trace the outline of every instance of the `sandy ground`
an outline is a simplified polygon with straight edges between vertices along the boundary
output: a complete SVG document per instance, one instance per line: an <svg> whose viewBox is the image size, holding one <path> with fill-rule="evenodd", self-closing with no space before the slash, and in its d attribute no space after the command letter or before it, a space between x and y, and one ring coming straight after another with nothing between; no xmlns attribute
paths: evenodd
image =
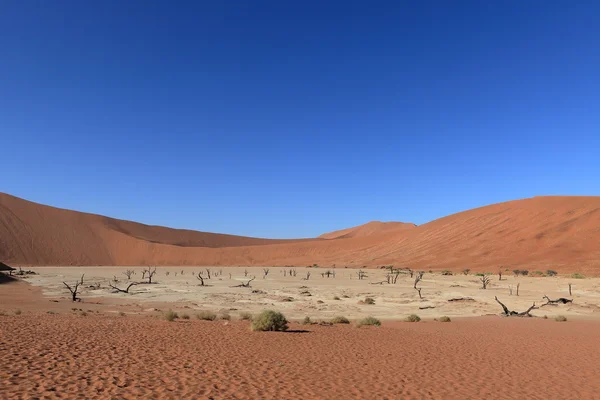
<svg viewBox="0 0 600 400"><path fill-rule="evenodd" d="M125 288L131 281L142 281L142 267L132 268L135 273L129 281L123 273L127 267L38 267L32 269L40 274L26 278L32 285L41 287L45 296L61 302L68 301L69 293L62 282L72 285L85 273L80 307L94 305L114 313L121 311L131 314L152 314L157 309L188 310L191 314L196 310L227 311L234 315L240 312L258 312L267 308L279 310L292 319L312 318L326 319L340 314L353 320L367 316L396 321L414 313L425 319L433 319L443 315L454 317L484 316L501 312L501 308L494 300L495 295L510 308L519 311L524 311L535 302L539 306L546 302L542 297L546 295L553 299L561 297L574 298L574 304L542 307L533 311L532 315L553 317L557 315L591 319L600 319L600 278L575 279L562 277L524 277L504 276L502 282L494 275L488 289L482 291L479 277L462 275L443 276L439 273L426 273L418 286L422 288L422 300L413 286L415 281L407 275L401 275L396 284L376 284L386 279L384 270L368 270L366 278L359 280L356 269L335 269L336 276L328 278L321 276L326 270L319 268L296 268L296 276L290 276L289 269L271 268L265 279L263 268L210 268L212 279L207 279L206 269L197 267L158 267L153 283L134 286L130 289L131 294L117 293L107 285L115 276L119 280L116 287ZM200 282L194 275L203 270L206 287L199 286ZM252 277L256 277L249 288L235 286L248 281ZM376 300L374 305L360 303L368 296ZM448 300L467 296L471 301L448 302ZM568 283L572 284L572 297L568 292ZM513 288L513 296L509 295L509 286ZM515 296L518 283L520 296ZM49 309L57 303L48 302ZM307 272L312 275L306 281Z"/></svg>
<svg viewBox="0 0 600 400"><path fill-rule="evenodd" d="M337 271L335 280L323 278L313 269L310 281L280 276L279 270L272 269L266 279L252 281L253 289L229 287L243 278L243 269L223 269L223 276L211 279L209 287L201 287L174 274L175 269L158 269L157 284L141 286L137 295L113 294L104 289L84 289L82 302L72 303L60 287L61 280L74 281L85 270L85 285L104 281L122 269L110 268L35 268L39 275L27 279L39 287L23 281L0 284L0 399L9 399L345 399L600 399L600 352L597 347L600 322L593 310L598 280L588 279L575 282L573 306L545 307L532 313L569 315L567 323L541 318L504 318L496 316L453 318L449 324L432 320L438 314L473 316L500 311L488 298L503 293L507 304L523 309L543 292L564 295L566 278L509 278L485 291L477 288L473 277L426 275L422 290L428 299L420 303L408 279L389 286L368 284L379 276L359 281L349 271ZM251 332L248 321L238 321L236 312L274 307L292 318L308 315L318 319L341 313L351 318L369 314L387 318L381 327L357 327L353 324L329 326L290 324L291 332ZM201 321L193 317L194 309L229 310L233 320ZM166 321L156 307L177 309L193 316L188 320ZM417 311L423 319L420 323L399 322L388 319ZM507 296L505 285L521 282L521 296ZM468 295L477 300L461 304L447 303L447 297ZM356 304L369 293L377 300L374 306ZM304 284L313 295L307 298L297 295ZM435 304L435 309L417 310L421 304ZM294 297L292 303L275 299L284 295ZM332 301L335 294L352 296ZM267 292L263 294L251 294L252 289ZM259 269L249 269L250 274L259 273Z"/></svg>

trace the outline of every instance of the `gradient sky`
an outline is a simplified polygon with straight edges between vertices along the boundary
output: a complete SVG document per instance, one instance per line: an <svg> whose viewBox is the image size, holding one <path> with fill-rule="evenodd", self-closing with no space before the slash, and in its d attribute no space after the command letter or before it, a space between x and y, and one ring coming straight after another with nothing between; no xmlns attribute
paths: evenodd
<svg viewBox="0 0 600 400"><path fill-rule="evenodd" d="M241 1L9 1L0 1L0 140L2 151L1 191L41 203L159 225L264 237L306 237L375 220L409 221L419 224L466 209L518 198L549 194L599 195L600 185L600 1L413 1L409 2Z"/></svg>

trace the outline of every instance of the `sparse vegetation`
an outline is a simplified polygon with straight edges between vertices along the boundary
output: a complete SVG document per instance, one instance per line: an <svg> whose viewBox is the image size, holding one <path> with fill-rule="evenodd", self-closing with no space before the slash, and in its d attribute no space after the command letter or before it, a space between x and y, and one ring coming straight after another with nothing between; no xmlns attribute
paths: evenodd
<svg viewBox="0 0 600 400"><path fill-rule="evenodd" d="M252 321L253 317L253 315L249 312L241 312L239 315L240 320L247 320Z"/></svg>
<svg viewBox="0 0 600 400"><path fill-rule="evenodd" d="M378 319L370 316L361 320L357 323L357 327L368 326L379 326L381 325L381 321Z"/></svg>
<svg viewBox="0 0 600 400"><path fill-rule="evenodd" d="M309 316L305 316L304 320L303 318L302 324L307 325L313 324L312 323L312 321L310 317Z"/></svg>
<svg viewBox="0 0 600 400"><path fill-rule="evenodd" d="M212 321L216 320L217 316L214 312L204 310L206 311L201 311L196 314L196 317L200 320Z"/></svg>
<svg viewBox="0 0 600 400"><path fill-rule="evenodd" d="M179 318L179 315L175 312L171 310L168 310L164 315L165 320L170 321L168 322L173 322L174 320Z"/></svg>
<svg viewBox="0 0 600 400"><path fill-rule="evenodd" d="M23 312L19 309L16 309L14 312L15 315L21 315L22 313Z"/></svg>
<svg viewBox="0 0 600 400"><path fill-rule="evenodd" d="M450 317L446 316L443 316L439 318L439 322L451 322L451 321Z"/></svg>
<svg viewBox="0 0 600 400"><path fill-rule="evenodd" d="M340 300L340 297L336 296L335 297L334 295L333 300Z"/></svg>
<svg viewBox="0 0 600 400"><path fill-rule="evenodd" d="M83 317L87 317L88 315L89 314L85 311L81 311L79 315Z"/></svg>
<svg viewBox="0 0 600 400"><path fill-rule="evenodd" d="M463 269L463 271L462 271L464 275L469 275L470 271L470 269L466 268L468 269Z"/></svg>
<svg viewBox="0 0 600 400"><path fill-rule="evenodd" d="M346 317L342 316L337 316L333 318L332 318L330 322L333 324L349 324L350 322Z"/></svg>
<svg viewBox="0 0 600 400"><path fill-rule="evenodd" d="M522 276L528 276L529 272L528 270L522 270L520 271Z"/></svg>
<svg viewBox="0 0 600 400"><path fill-rule="evenodd" d="M406 322L417 322L421 321L421 319L418 315L414 314L412 314L408 316L403 320Z"/></svg>
<svg viewBox="0 0 600 400"><path fill-rule="evenodd" d="M375 304L375 300L371 297L366 297L363 302L365 304L369 305L373 305Z"/></svg>
<svg viewBox="0 0 600 400"><path fill-rule="evenodd" d="M251 328L254 331L285 331L288 329L287 320L282 313L270 310L266 310L262 312L252 321Z"/></svg>
<svg viewBox="0 0 600 400"><path fill-rule="evenodd" d="M127 314L122 311L121 311L117 314L122 317L127 316L125 315Z"/></svg>
<svg viewBox="0 0 600 400"><path fill-rule="evenodd" d="M571 276L571 278L576 279L585 279L585 275L578 273L572 273Z"/></svg>
<svg viewBox="0 0 600 400"><path fill-rule="evenodd" d="M189 314L184 313L184 314L181 315L181 319L187 320L191 319L190 318Z"/></svg>
<svg viewBox="0 0 600 400"><path fill-rule="evenodd" d="M553 270L548 270L547 269L546 274L548 277L552 277L557 275L557 272Z"/></svg>
<svg viewBox="0 0 600 400"><path fill-rule="evenodd" d="M545 274L541 271L537 271L537 270L533 272L533 275L538 276L542 276Z"/></svg>
<svg viewBox="0 0 600 400"><path fill-rule="evenodd" d="M441 273L441 275L446 276L451 276L454 274L449 270L443 270Z"/></svg>
<svg viewBox="0 0 600 400"><path fill-rule="evenodd" d="M231 316L230 315L228 312L222 312L219 317L221 320L225 320L227 321L231 320Z"/></svg>
<svg viewBox="0 0 600 400"><path fill-rule="evenodd" d="M567 320L568 319L564 316L561 315L557 316L555 318L556 323L557 322L566 322Z"/></svg>

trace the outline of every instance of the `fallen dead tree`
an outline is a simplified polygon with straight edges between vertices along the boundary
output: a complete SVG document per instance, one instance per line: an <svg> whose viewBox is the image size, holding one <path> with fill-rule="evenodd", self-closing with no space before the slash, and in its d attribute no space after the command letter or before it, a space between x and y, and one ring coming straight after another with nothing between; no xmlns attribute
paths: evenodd
<svg viewBox="0 0 600 400"><path fill-rule="evenodd" d="M572 299L562 298L562 297L555 300L550 299L549 297L545 295L545 296L542 297L547 300L547 303L543 304L541 307L549 305L557 305L558 303L565 304L572 303L573 301Z"/></svg>
<svg viewBox="0 0 600 400"><path fill-rule="evenodd" d="M238 285L232 286L233 287L245 287L249 288L252 281L256 279L255 275L252 279L248 280L246 283L242 283Z"/></svg>
<svg viewBox="0 0 600 400"><path fill-rule="evenodd" d="M496 295L495 299L501 306L503 309L503 315L508 316L527 317L531 317L533 316L529 313L534 309L538 309L540 308L535 305L535 301L533 304L530 308L525 311L521 312L513 311L509 310L503 303L498 300L497 296Z"/></svg>
<svg viewBox="0 0 600 400"><path fill-rule="evenodd" d="M125 288L127 289L121 289L115 285L109 284L110 287L118 292L125 293L129 293L130 288L135 285L137 285L140 283L136 282L132 282Z"/></svg>
<svg viewBox="0 0 600 400"><path fill-rule="evenodd" d="M460 297L456 298L452 298L447 300L449 302L469 301L476 301L473 298L469 297Z"/></svg>

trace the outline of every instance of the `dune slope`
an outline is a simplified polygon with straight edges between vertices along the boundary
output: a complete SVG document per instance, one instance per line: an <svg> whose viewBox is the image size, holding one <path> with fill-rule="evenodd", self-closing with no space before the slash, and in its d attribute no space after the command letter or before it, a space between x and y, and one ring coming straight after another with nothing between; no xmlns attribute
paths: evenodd
<svg viewBox="0 0 600 400"><path fill-rule="evenodd" d="M311 239L299 241L268 240L153 227L99 216L44 206L6 195L0 195L0 259L9 263L41 265L251 265L306 265L315 263L328 266L374 266L391 264L416 268L478 269L493 272L501 265L507 267L525 267L542 270L550 268L563 272L599 273L600 266L600 197L538 197L490 205L448 216L417 227L387 230L377 233L347 237L342 240Z"/></svg>
<svg viewBox="0 0 600 400"><path fill-rule="evenodd" d="M358 226L335 231L320 235L319 238L328 239L337 239L359 237L368 236L385 232L406 230L416 227L416 225L411 223L395 222L388 222L372 221L365 224Z"/></svg>

